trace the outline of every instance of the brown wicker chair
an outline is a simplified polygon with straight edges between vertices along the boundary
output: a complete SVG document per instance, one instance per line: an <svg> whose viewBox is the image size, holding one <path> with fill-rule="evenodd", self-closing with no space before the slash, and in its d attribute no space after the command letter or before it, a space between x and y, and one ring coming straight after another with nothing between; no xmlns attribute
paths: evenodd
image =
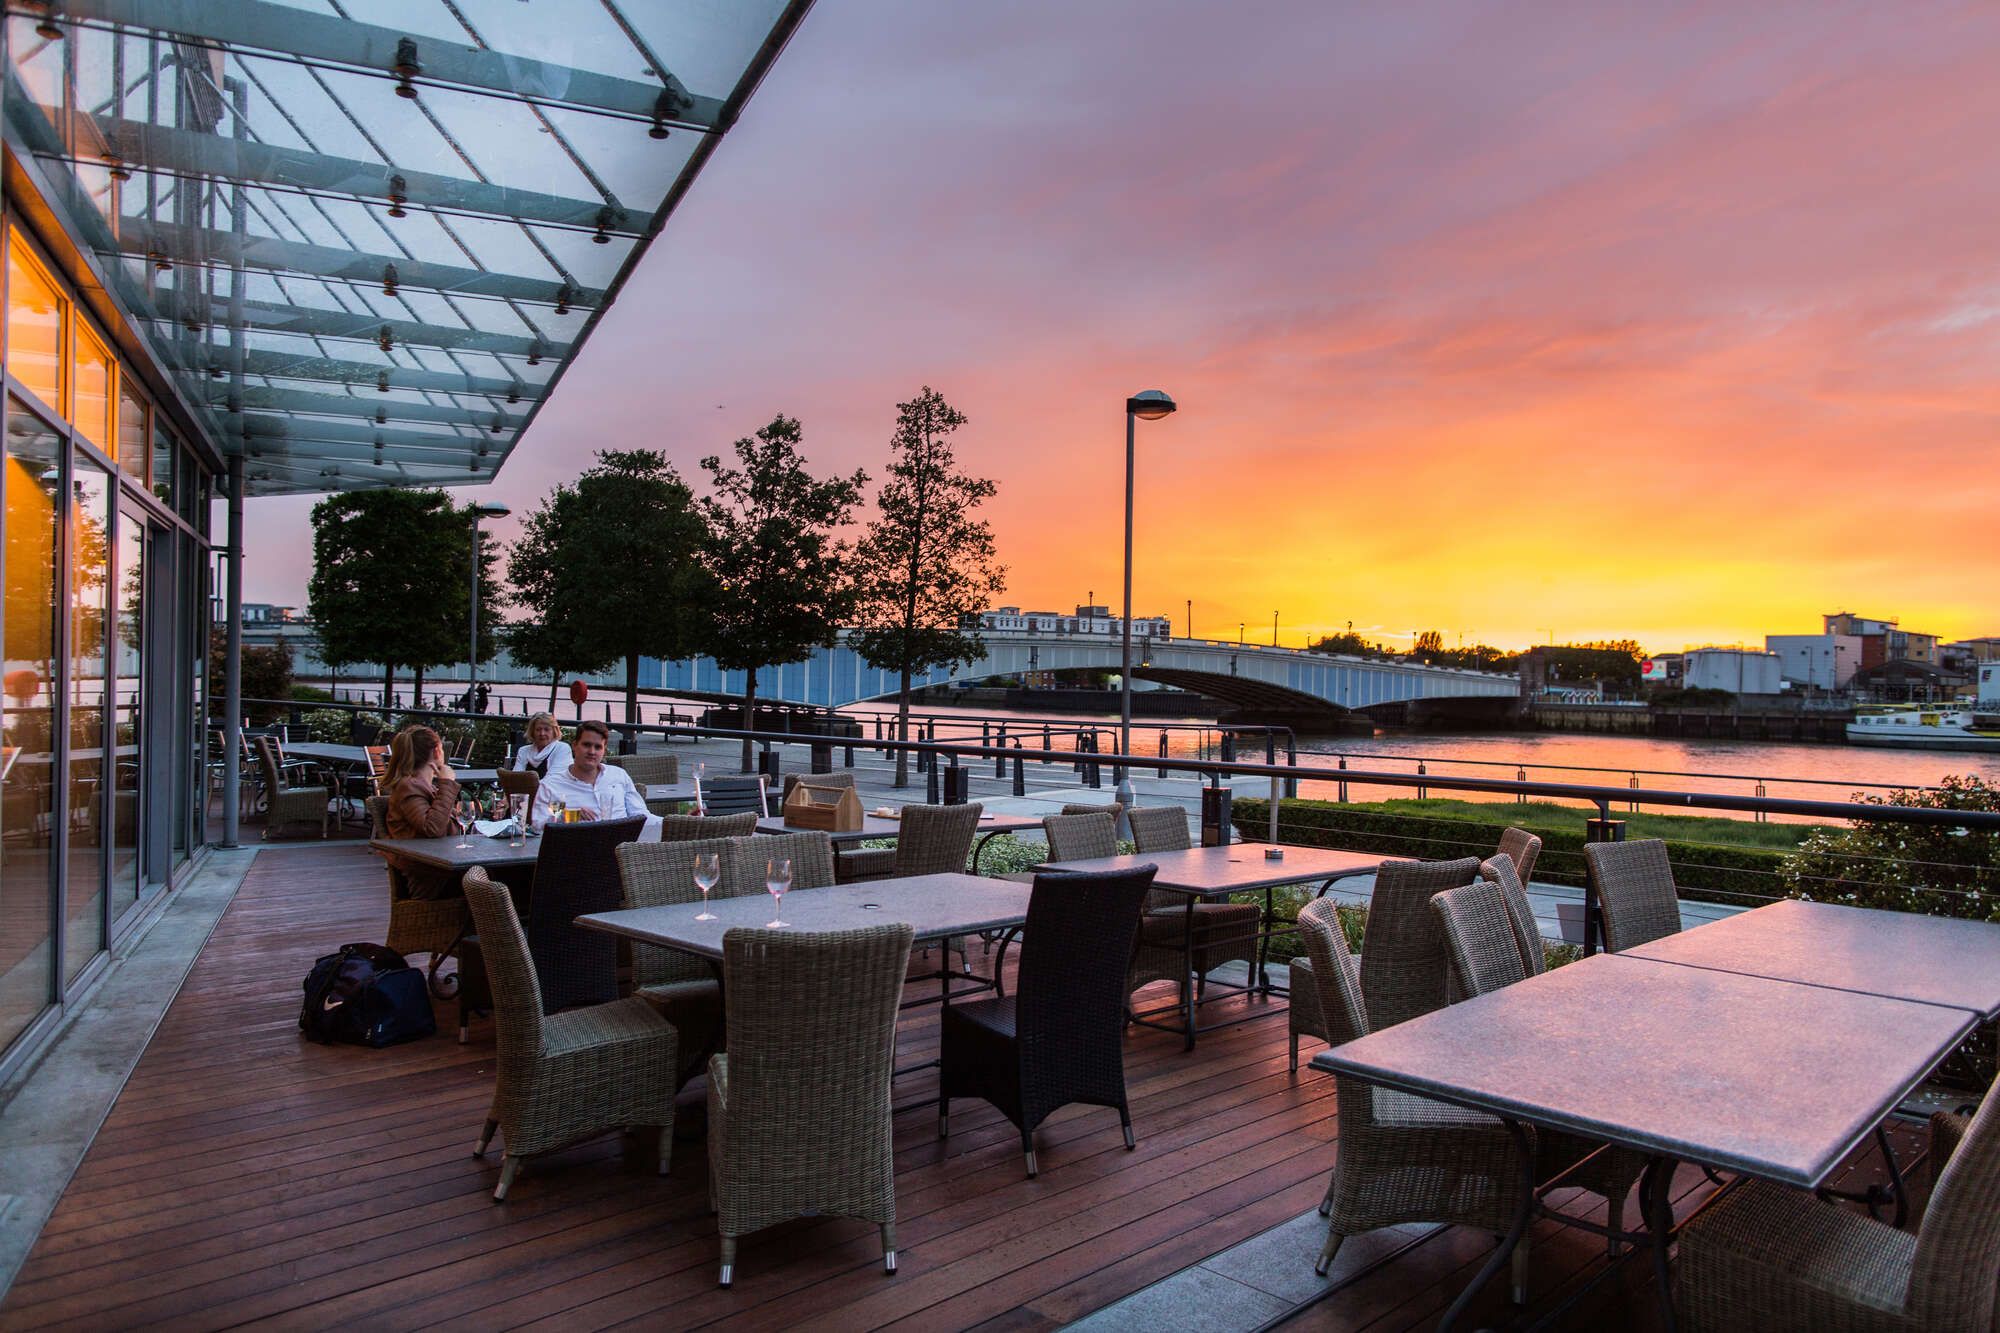
<svg viewBox="0 0 2000 1333"><path fill-rule="evenodd" d="M313 782L307 769L295 769L300 785L287 786L281 771L281 755L274 740L267 736L255 737L255 750L258 766L262 773L266 800L266 825L263 836L267 840L273 829L292 823L318 823L322 839L328 836L331 817L331 804L339 795L330 782Z"/></svg>
<svg viewBox="0 0 2000 1333"><path fill-rule="evenodd" d="M1989 1096L1967 1125L1962 1143L1939 1178L1915 1236L1802 1192L1755 1180L1725 1196L1684 1225L1672 1286L1681 1327L1697 1332L1714 1329L1813 1330L1817 1333L1940 1330L1986 1333L1994 1327L1996 1274L2000 1274L2000 1097Z"/></svg>
<svg viewBox="0 0 2000 1333"><path fill-rule="evenodd" d="M728 873L745 886L743 893L752 894L766 891L766 867L769 860L788 857L792 862L793 876L791 889L803 889L829 886L836 882L831 838L824 832L813 831L789 834L731 838L732 866Z"/></svg>
<svg viewBox="0 0 2000 1333"><path fill-rule="evenodd" d="M600 1004L618 998L618 939L611 935L574 926L578 915L617 909L624 902L615 848L639 838L645 819L636 816L623 819L550 824L542 831L525 925L541 995L549 1013L580 1004Z"/></svg>
<svg viewBox="0 0 2000 1333"><path fill-rule="evenodd" d="M538 774L530 770L515 770L501 769L496 772L496 783L502 794L508 797L521 796L526 798L526 810L532 810L540 779Z"/></svg>
<svg viewBox="0 0 2000 1333"><path fill-rule="evenodd" d="M875 1223L880 1229L886 1272L895 1273L896 1253L891 1091L896 1021L913 934L908 924L887 924L862 930L817 933L792 930L731 929L724 936L723 978L729 1005L729 1051L710 1059L708 1098L709 1185L721 1237L719 1282L726 1288L733 1282L738 1237L806 1213L835 1214Z"/></svg>
<svg viewBox="0 0 2000 1333"><path fill-rule="evenodd" d="M1517 827L1510 827L1504 830L1496 850L1496 855L1509 859L1513 864L1517 878L1524 888L1531 883L1532 874L1543 845L1542 838Z"/></svg>
<svg viewBox="0 0 2000 1333"><path fill-rule="evenodd" d="M977 802L958 805L907 805L901 808L899 834L894 848L836 850L836 877L843 884L878 878L964 872L983 809Z"/></svg>
<svg viewBox="0 0 2000 1333"><path fill-rule="evenodd" d="M724 1008L719 976L713 962L681 951L636 943L632 947L632 976L635 995L653 1005L679 1031L679 1083L684 1083L701 1069L709 1056L724 1046ZM731 838L627 843L615 848L626 907L650 907L699 902L702 896L692 874L697 856L716 854L720 876L709 897L716 900L764 891L761 879L752 884L741 879L731 851Z"/></svg>
<svg viewBox="0 0 2000 1333"><path fill-rule="evenodd" d="M738 814L728 815L701 815L670 813L662 815L661 841L668 842L748 837L755 834L758 817L753 810Z"/></svg>
<svg viewBox="0 0 2000 1333"><path fill-rule="evenodd" d="M1450 955L1453 974L1464 997L1479 996L1523 980L1542 971L1539 935L1535 935L1535 970L1525 967L1526 949L1506 884L1489 874L1471 885L1437 894L1430 901ZM1622 1148L1606 1148L1601 1142L1558 1131L1542 1130L1536 1140L1538 1172L1545 1180L1561 1176L1562 1182L1604 1197L1607 1208L1606 1226L1611 1233L1623 1232L1623 1205L1648 1165L1645 1155ZM1512 861L1496 856L1481 868L1498 870L1503 877L1512 878ZM1621 1239L1615 1234L1607 1236L1607 1248L1615 1255Z"/></svg>
<svg viewBox="0 0 2000 1333"><path fill-rule="evenodd" d="M1070 861L1095 859L1118 855L1115 815L1103 810L1092 810L1087 812L1045 816L1042 822L1050 861Z"/></svg>
<svg viewBox="0 0 2000 1333"><path fill-rule="evenodd" d="M1517 945L1524 976L1541 975L1546 969L1546 952L1539 927L1525 891L1524 883L1518 876L1515 861L1504 855L1496 855L1480 864L1481 877L1498 888L1506 909Z"/></svg>
<svg viewBox="0 0 2000 1333"><path fill-rule="evenodd" d="M1183 971L1192 970L1198 999L1209 973L1229 962L1241 961L1247 970L1255 967L1263 909L1256 903L1194 902L1185 894L1156 889L1149 894L1138 947L1127 985L1134 990L1157 979L1178 982ZM1178 807L1134 807L1126 812L1137 852L1146 854L1188 850L1192 845L1186 814ZM1188 936L1184 914L1191 909L1195 915L1192 934L1193 958L1183 953Z"/></svg>
<svg viewBox="0 0 2000 1333"><path fill-rule="evenodd" d="M505 1158L493 1198L504 1201L524 1158L631 1125L658 1128L658 1173L667 1174L672 1142L677 1040L676 1030L643 1000L627 999L546 1016L527 942L506 887L490 882L483 868L475 867L464 876L465 899L478 926L497 1017L498 1041L495 1095L474 1155L483 1157L497 1128L503 1133Z"/></svg>
<svg viewBox="0 0 2000 1333"><path fill-rule="evenodd" d="M1114 821L1124 808L1121 802L1114 801L1107 803L1065 803L1060 809L1059 814L1065 816L1088 814L1107 814L1113 817Z"/></svg>
<svg viewBox="0 0 2000 1333"><path fill-rule="evenodd" d="M1970 1110L1961 1109L1952 1111L1937 1111L1929 1119L1929 1162L1934 1184L1939 1179L1963 1140L1971 1122L1972 1114Z"/></svg>
<svg viewBox="0 0 2000 1333"><path fill-rule="evenodd" d="M1597 893L1603 923L1604 947L1611 952L1620 952L1682 930L1678 899L1665 842L1656 838L1630 841L1586 844L1583 851L1588 876Z"/></svg>
<svg viewBox="0 0 2000 1333"><path fill-rule="evenodd" d="M1346 1237L1405 1222L1443 1222L1499 1233L1511 1230L1522 1193L1533 1189L1533 1132L1525 1127L1511 1129L1495 1117L1369 1084L1351 1076L1336 1075L1339 1152L1321 1212L1330 1218L1328 1238L1314 1268L1323 1277ZM1337 1045L1377 1030L1363 997L1361 981L1339 925L1335 902L1318 898L1302 907L1298 918L1332 1042ZM1514 1253L1515 1299L1524 1295L1528 1245L1523 1235ZM1363 964L1375 947L1372 921Z"/></svg>
<svg viewBox="0 0 2000 1333"><path fill-rule="evenodd" d="M1101 962L1131 950L1154 871L1143 869L1081 874L1038 874L1031 891L1015 995L946 1005L941 1012L939 1138L947 1136L949 1103L954 1096L987 1099L1019 1129L1029 1179L1038 1174L1032 1131L1052 1112L1074 1102L1109 1107L1118 1111L1127 1150L1135 1148L1121 1054L1125 992Z"/></svg>
<svg viewBox="0 0 2000 1333"><path fill-rule="evenodd" d="M605 762L622 767L640 789L649 784L673 784L679 781L679 757L671 754L647 753L609 756Z"/></svg>
<svg viewBox="0 0 2000 1333"><path fill-rule="evenodd" d="M406 956L421 954L434 958L451 954L471 921L463 898L421 899L411 897L407 880L393 862L383 858L390 888L389 924L384 946ZM370 795L365 802L373 838L388 838L387 820L388 798Z"/></svg>

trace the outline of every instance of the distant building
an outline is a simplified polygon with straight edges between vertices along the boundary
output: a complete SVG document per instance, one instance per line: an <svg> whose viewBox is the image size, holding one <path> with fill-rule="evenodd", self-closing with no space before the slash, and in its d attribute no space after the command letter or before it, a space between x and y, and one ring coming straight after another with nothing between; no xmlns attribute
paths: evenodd
<svg viewBox="0 0 2000 1333"><path fill-rule="evenodd" d="M1900 629L1897 620L1860 617L1849 611L1823 614L1823 628L1826 635L1851 635L1863 639L1860 668L1879 666L1894 660L1908 660L1934 665L1938 663L1938 635Z"/></svg>
<svg viewBox="0 0 2000 1333"><path fill-rule="evenodd" d="M1967 661L1974 663L1987 663L2000 662L2000 636L1985 636L1961 640L1945 645L1945 649L1956 650Z"/></svg>
<svg viewBox="0 0 2000 1333"><path fill-rule="evenodd" d="M242 607L242 623L246 626L256 625L299 624L307 623L307 619L297 607L245 602Z"/></svg>
<svg viewBox="0 0 2000 1333"><path fill-rule="evenodd" d="M1665 688L1681 687L1685 666L1684 655L1675 653L1657 653L1643 660L1641 667L1641 684L1650 686L1655 685Z"/></svg>
<svg viewBox="0 0 2000 1333"><path fill-rule="evenodd" d="M1851 688L1877 702L1934 702L1949 701L1971 692L1972 682L1968 676L1946 671L1934 664L1905 659L1896 659L1879 666L1866 667L1856 673Z"/></svg>
<svg viewBox="0 0 2000 1333"><path fill-rule="evenodd" d="M980 613L977 619L979 628L997 632L1121 636L1123 618L1112 615L1106 607L1099 605L1078 605L1073 613L1065 614L1051 611L1025 610L1014 606L1004 606ZM1171 638L1172 628L1168 616L1134 618L1132 633L1135 638Z"/></svg>
<svg viewBox="0 0 2000 1333"><path fill-rule="evenodd" d="M1768 695L1780 693L1782 679L1780 657L1776 653L1744 648L1701 648L1685 653L1684 684L1689 689L1718 689L1734 694Z"/></svg>
<svg viewBox="0 0 2000 1333"><path fill-rule="evenodd" d="M1860 635L1827 633L1815 635L1766 635L1766 650L1779 656L1781 677L1797 686L1827 690L1845 690L1856 671L1862 667L1864 640Z"/></svg>

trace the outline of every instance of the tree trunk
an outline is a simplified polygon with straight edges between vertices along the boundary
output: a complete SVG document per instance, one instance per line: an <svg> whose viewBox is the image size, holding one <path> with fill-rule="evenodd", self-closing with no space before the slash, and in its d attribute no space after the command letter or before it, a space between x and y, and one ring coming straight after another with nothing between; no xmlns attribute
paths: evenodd
<svg viewBox="0 0 2000 1333"><path fill-rule="evenodd" d="M387 725L392 708L393 680L393 664L385 664L383 668L382 705L384 724Z"/></svg>
<svg viewBox="0 0 2000 1333"><path fill-rule="evenodd" d="M423 689L424 685L424 668L420 664L414 668L413 698L413 710L422 711L424 707Z"/></svg>
<svg viewBox="0 0 2000 1333"><path fill-rule="evenodd" d="M906 743L910 737L909 720L911 696L912 674L907 665L901 670L898 700L898 739ZM899 789L908 785L908 751L899 749L897 753L894 786Z"/></svg>
<svg viewBox="0 0 2000 1333"><path fill-rule="evenodd" d="M744 730L755 730L756 668L746 670L746 680L743 695L743 707L742 726ZM753 771L753 742L746 737L742 742L741 748L740 771L747 774Z"/></svg>
<svg viewBox="0 0 2000 1333"><path fill-rule="evenodd" d="M550 690L548 711L553 714L557 708L558 698L559 672L552 671L550 679Z"/></svg>
<svg viewBox="0 0 2000 1333"><path fill-rule="evenodd" d="M640 719L637 700L638 688L639 656L635 652L626 656L625 707L625 721L630 726L636 726ZM628 730L625 734L627 739L636 747L638 733L634 730Z"/></svg>

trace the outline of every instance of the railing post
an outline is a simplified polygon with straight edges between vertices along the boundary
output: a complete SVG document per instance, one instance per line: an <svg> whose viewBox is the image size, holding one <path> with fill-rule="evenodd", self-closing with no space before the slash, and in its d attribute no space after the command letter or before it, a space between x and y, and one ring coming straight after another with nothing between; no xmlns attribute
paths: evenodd
<svg viewBox="0 0 2000 1333"><path fill-rule="evenodd" d="M996 754L995 763L995 778L1004 778L1006 774L1006 763L1007 757L1004 753ZM998 728L997 743L996 748L1003 751L1007 745L1007 736L1006 727L1003 722Z"/></svg>
<svg viewBox="0 0 2000 1333"><path fill-rule="evenodd" d="M1638 790L1640 786L1639 776L1637 772L1633 772L1630 777L1629 786L1634 790ZM1629 804L1629 812L1638 814L1639 808L1638 802L1634 801Z"/></svg>
<svg viewBox="0 0 2000 1333"><path fill-rule="evenodd" d="M1524 766L1517 768L1516 780L1525 784L1527 777ZM1524 804L1528 803L1529 798L1526 792L1519 792L1516 797L1516 804Z"/></svg>
<svg viewBox="0 0 2000 1333"><path fill-rule="evenodd" d="M1420 781L1416 787L1417 799L1422 800L1427 798L1427 786ZM1417 767L1417 774L1420 778L1427 773L1427 767L1425 761L1419 760Z"/></svg>
<svg viewBox="0 0 2000 1333"><path fill-rule="evenodd" d="M1287 730L1286 754L1288 766L1295 769L1299 766L1295 734ZM1286 788L1286 796L1291 799L1297 799L1299 792L1299 780L1295 777L1287 779Z"/></svg>
<svg viewBox="0 0 2000 1333"><path fill-rule="evenodd" d="M1601 906L1594 883L1586 870L1584 894L1584 938L1583 951L1586 956L1596 953L1602 946L1602 921ZM1625 824L1610 817L1610 802L1601 798L1596 802L1598 809L1597 817L1586 821L1586 842L1618 842L1624 840Z"/></svg>
<svg viewBox="0 0 2000 1333"><path fill-rule="evenodd" d="M927 751L919 751L920 755L926 758L925 770L926 776L926 798L928 804L935 805L940 804L940 783L938 767L933 758L929 757Z"/></svg>
<svg viewBox="0 0 2000 1333"><path fill-rule="evenodd" d="M1220 759L1222 763L1235 763L1237 758L1236 737L1233 731L1223 730L1220 735L1219 741Z"/></svg>
<svg viewBox="0 0 2000 1333"><path fill-rule="evenodd" d="M1341 780L1338 784L1338 794L1337 798L1340 803L1347 803L1349 798L1349 789L1346 780ZM1342 771L1346 770L1348 766L1346 755L1340 755L1338 759L1338 769Z"/></svg>
<svg viewBox="0 0 2000 1333"><path fill-rule="evenodd" d="M1756 783L1754 793L1757 798L1762 799L1768 796L1766 783L1760 778ZM1768 812L1761 809L1755 812L1755 822L1768 822Z"/></svg>

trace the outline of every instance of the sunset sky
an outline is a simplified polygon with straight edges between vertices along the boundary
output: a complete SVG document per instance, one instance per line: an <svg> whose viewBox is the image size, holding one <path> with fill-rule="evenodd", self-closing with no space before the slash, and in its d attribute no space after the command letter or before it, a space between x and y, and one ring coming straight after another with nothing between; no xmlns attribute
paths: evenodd
<svg viewBox="0 0 2000 1333"><path fill-rule="evenodd" d="M1818 629L1820 612L1847 608L1954 637L2000 631L2000 8L1914 5L1567 5L821 0L488 495L524 510L604 446L664 448L684 471L781 412L800 416L818 470L880 469L897 401L929 383L969 415L960 456L1001 485L990 510L1015 603L1044 608L1118 599L1124 397L1157 386L1180 401L1179 415L1141 428L1135 608L1211 636L1304 637L1348 624L1496 643L1634 636L1655 651ZM309 551L297 540L310 500L252 502L248 596L302 603Z"/></svg>

